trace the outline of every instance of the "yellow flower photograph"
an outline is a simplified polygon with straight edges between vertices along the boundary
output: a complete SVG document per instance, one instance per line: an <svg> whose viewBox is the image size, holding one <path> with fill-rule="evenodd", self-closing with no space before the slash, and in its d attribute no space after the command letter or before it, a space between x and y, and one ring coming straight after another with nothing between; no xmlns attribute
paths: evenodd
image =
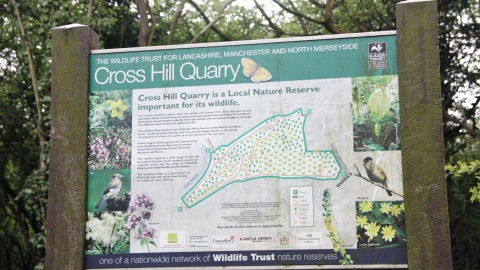
<svg viewBox="0 0 480 270"><path fill-rule="evenodd" d="M396 237L395 236L396 230L391 227L393 226L387 226L383 227L381 232L383 240L384 239L386 240L384 241L392 242L392 239Z"/></svg>
<svg viewBox="0 0 480 270"><path fill-rule="evenodd" d="M368 201L362 201L360 204L360 211L361 209L362 213L371 212L372 210L372 206L373 206L372 202Z"/></svg>
<svg viewBox="0 0 480 270"><path fill-rule="evenodd" d="M90 129L131 129L132 123L132 90L115 90L113 91L99 91L90 93L89 100L89 123Z"/></svg>
<svg viewBox="0 0 480 270"><path fill-rule="evenodd" d="M392 214L392 216L398 217L398 216L401 212L401 207L400 209L399 205L395 204L396 205L393 205L391 210Z"/></svg>
<svg viewBox="0 0 480 270"><path fill-rule="evenodd" d="M368 224L368 220L367 217L362 215L363 216L357 216L356 221L357 226L360 226L360 228L364 228L364 226Z"/></svg>
<svg viewBox="0 0 480 270"><path fill-rule="evenodd" d="M380 229L380 226L377 225L376 222L370 222L370 223L364 226L364 227L366 231L365 233L368 237L369 235L369 240L370 242L373 238L373 237L377 236Z"/></svg>
<svg viewBox="0 0 480 270"><path fill-rule="evenodd" d="M391 205L388 203L382 203L381 206L380 211L385 214L386 214L390 213L391 209Z"/></svg>
<svg viewBox="0 0 480 270"><path fill-rule="evenodd" d="M358 201L356 204L356 220L357 248L366 248L370 249L383 248L391 248L406 247L407 237L406 239L405 220L405 211L402 209L403 205L403 201Z"/></svg>
<svg viewBox="0 0 480 270"><path fill-rule="evenodd" d="M121 99L119 99L115 102L116 101L111 102L111 117L113 118L118 117L116 118L123 119L124 117L124 110L125 112L128 108L127 106L123 105L123 103Z"/></svg>

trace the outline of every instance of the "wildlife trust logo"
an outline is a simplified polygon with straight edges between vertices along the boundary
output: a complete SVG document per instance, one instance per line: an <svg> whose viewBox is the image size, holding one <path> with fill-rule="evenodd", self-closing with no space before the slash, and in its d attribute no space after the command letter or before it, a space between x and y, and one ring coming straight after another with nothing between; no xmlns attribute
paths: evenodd
<svg viewBox="0 0 480 270"><path fill-rule="evenodd" d="M231 235L217 235L219 236L214 236L212 242L212 247L234 247L235 245L235 236Z"/></svg>
<svg viewBox="0 0 480 270"><path fill-rule="evenodd" d="M368 43L368 55L369 69L386 69L388 65L387 58L387 43L385 42L376 42L374 43Z"/></svg>

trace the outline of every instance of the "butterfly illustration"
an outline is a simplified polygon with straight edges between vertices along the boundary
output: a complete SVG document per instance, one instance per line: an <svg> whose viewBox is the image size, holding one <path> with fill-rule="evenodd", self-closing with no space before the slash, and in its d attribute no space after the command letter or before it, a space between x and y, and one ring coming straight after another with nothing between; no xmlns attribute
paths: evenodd
<svg viewBox="0 0 480 270"><path fill-rule="evenodd" d="M241 62L243 67L243 73L246 77L251 79L252 82L257 83L264 81L268 81L272 79L272 75L271 74L268 70L263 67L260 66L252 60L248 58L242 58Z"/></svg>

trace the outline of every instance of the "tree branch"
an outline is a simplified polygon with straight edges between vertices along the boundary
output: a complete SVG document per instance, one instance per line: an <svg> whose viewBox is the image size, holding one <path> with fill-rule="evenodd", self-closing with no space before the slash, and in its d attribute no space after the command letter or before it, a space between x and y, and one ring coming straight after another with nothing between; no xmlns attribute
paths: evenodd
<svg viewBox="0 0 480 270"><path fill-rule="evenodd" d="M93 1L94 0L89 0L87 12L86 19L86 24L89 25L90 23L90 19L92 11Z"/></svg>
<svg viewBox="0 0 480 270"><path fill-rule="evenodd" d="M148 18L146 4L145 0L137 0L137 4L138 12L140 17L139 30L139 40L138 42L139 46L147 46L148 38Z"/></svg>
<svg viewBox="0 0 480 270"><path fill-rule="evenodd" d="M308 36L309 34L309 32L303 18L298 16L296 16L298 19L300 23L303 33L303 35ZM297 12L299 11L297 10L296 9L296 8L294 4L291 0L288 0L293 9Z"/></svg>
<svg viewBox="0 0 480 270"><path fill-rule="evenodd" d="M326 29L335 34L341 33L345 33L346 32L340 29L335 26L332 20L334 5L335 7L334 0L327 0L325 12L325 16L324 17L325 23L324 25Z"/></svg>
<svg viewBox="0 0 480 270"><path fill-rule="evenodd" d="M351 16L350 16L354 24L360 32L369 32L369 30L357 20Z"/></svg>
<svg viewBox="0 0 480 270"><path fill-rule="evenodd" d="M317 24L323 25L325 23L323 20L319 20L306 16L303 14L299 12L297 12L287 7L281 3L277 0L273 0L273 2L274 2L278 5L283 9L288 12L292 14L303 18L309 21L313 22Z"/></svg>
<svg viewBox="0 0 480 270"><path fill-rule="evenodd" d="M273 23L269 16L267 15L261 6L260 6L256 0L253 0L256 6L268 22L270 27L275 30L275 34L274 38L278 38L284 33L283 30Z"/></svg>
<svg viewBox="0 0 480 270"><path fill-rule="evenodd" d="M368 28L366 27L362 24L351 14L347 4L346 3L343 7L345 13L350 17L354 24L360 32L369 32Z"/></svg>
<svg viewBox="0 0 480 270"><path fill-rule="evenodd" d="M287 7L281 3L277 0L272 0L283 9L288 12L292 14L303 18L314 23L324 26L328 31L334 34L344 33L346 32L342 30L334 26L334 24L330 21L325 20L328 16L331 18L331 14L327 14L331 11L326 10L326 15L324 20L318 20L307 16L299 12L297 12ZM330 10L332 10L334 6L334 4L333 0L328 0L327 3L326 7L328 10L329 4L330 1Z"/></svg>
<svg viewBox="0 0 480 270"><path fill-rule="evenodd" d="M149 34L149 38L148 41L147 46L151 46L151 41L152 43L154 33L156 28L156 17L152 12L151 8L148 1L146 1L147 10L151 16L151 29Z"/></svg>
<svg viewBox="0 0 480 270"><path fill-rule="evenodd" d="M363 179L376 186L382 188L395 194L399 196L404 197L404 195L385 186L374 182L367 178L363 177L358 169L358 168L354 163L354 165L356 169L358 174L353 174L356 176Z"/></svg>
<svg viewBox="0 0 480 270"><path fill-rule="evenodd" d="M183 10L186 0L182 0L180 3L176 13L174 17L170 26L169 35L167 44L169 45L172 44L174 39L176 26Z"/></svg>
<svg viewBox="0 0 480 270"><path fill-rule="evenodd" d="M310 0L308 1L318 7L323 9L326 8L326 5L318 2L319 1L312 0Z"/></svg>
<svg viewBox="0 0 480 270"><path fill-rule="evenodd" d="M372 0L372 5L373 3L374 8L378 15L381 21L387 25L390 29L394 29L396 28L392 25L391 25L389 21L384 18L378 9L375 3L376 2Z"/></svg>
<svg viewBox="0 0 480 270"><path fill-rule="evenodd" d="M450 115L446 110L442 109L443 115L446 119L461 126L469 135L475 138L480 139L480 131L478 130L473 126L473 127L469 125L466 121L460 120Z"/></svg>
<svg viewBox="0 0 480 270"><path fill-rule="evenodd" d="M42 109L40 103L37 82L35 67L33 63L33 59L28 44L28 40L23 27L23 23L15 0L11 0L18 22L20 29L22 38L21 38L26 50L27 54L32 85L34 94L37 113L37 120L36 127L38 131L39 149L40 147L39 156L39 169L46 169L46 164L42 158L44 151L45 143L46 139L46 135L43 130L42 123Z"/></svg>
<svg viewBox="0 0 480 270"><path fill-rule="evenodd" d="M97 29L98 24L101 18L102 5L102 1L98 1L97 15L96 18L94 28L93 28L97 33L99 36L101 33L101 28Z"/></svg>
<svg viewBox="0 0 480 270"><path fill-rule="evenodd" d="M473 169L459 172L452 172L446 173L446 176L451 175L462 174L466 174L478 171L479 169L480 171L480 166L478 166L474 168Z"/></svg>
<svg viewBox="0 0 480 270"><path fill-rule="evenodd" d="M212 21L205 26L190 42L190 44L195 43L198 38L204 33L214 24L221 19L224 15L223 13L228 6L229 5L235 1L236 0L230 0L224 4L219 12L218 16Z"/></svg>
<svg viewBox="0 0 480 270"><path fill-rule="evenodd" d="M188 1L200 14L204 20L207 24L210 24L210 20L209 19L196 3L191 0L188 0ZM233 40L215 26L213 25L212 24L210 28L219 35L220 35L221 38L226 41L231 41Z"/></svg>

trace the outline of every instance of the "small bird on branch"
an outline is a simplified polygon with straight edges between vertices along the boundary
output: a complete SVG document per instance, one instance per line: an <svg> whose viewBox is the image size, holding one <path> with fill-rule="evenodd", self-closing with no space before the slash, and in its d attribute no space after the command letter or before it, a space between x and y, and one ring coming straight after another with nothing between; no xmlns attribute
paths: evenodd
<svg viewBox="0 0 480 270"><path fill-rule="evenodd" d="M384 171L378 164L374 163L372 158L370 157L366 157L363 161L363 165L366 170L368 178L372 181L380 184L388 188L387 181L388 183L388 179ZM392 196L392 194L389 190L385 190L389 196Z"/></svg>
<svg viewBox="0 0 480 270"><path fill-rule="evenodd" d="M121 178L125 176L118 174L114 174L112 178L104 192L100 200L96 206L95 205L95 209L96 209L100 208L102 204L110 198L116 197L120 190L122 185Z"/></svg>

